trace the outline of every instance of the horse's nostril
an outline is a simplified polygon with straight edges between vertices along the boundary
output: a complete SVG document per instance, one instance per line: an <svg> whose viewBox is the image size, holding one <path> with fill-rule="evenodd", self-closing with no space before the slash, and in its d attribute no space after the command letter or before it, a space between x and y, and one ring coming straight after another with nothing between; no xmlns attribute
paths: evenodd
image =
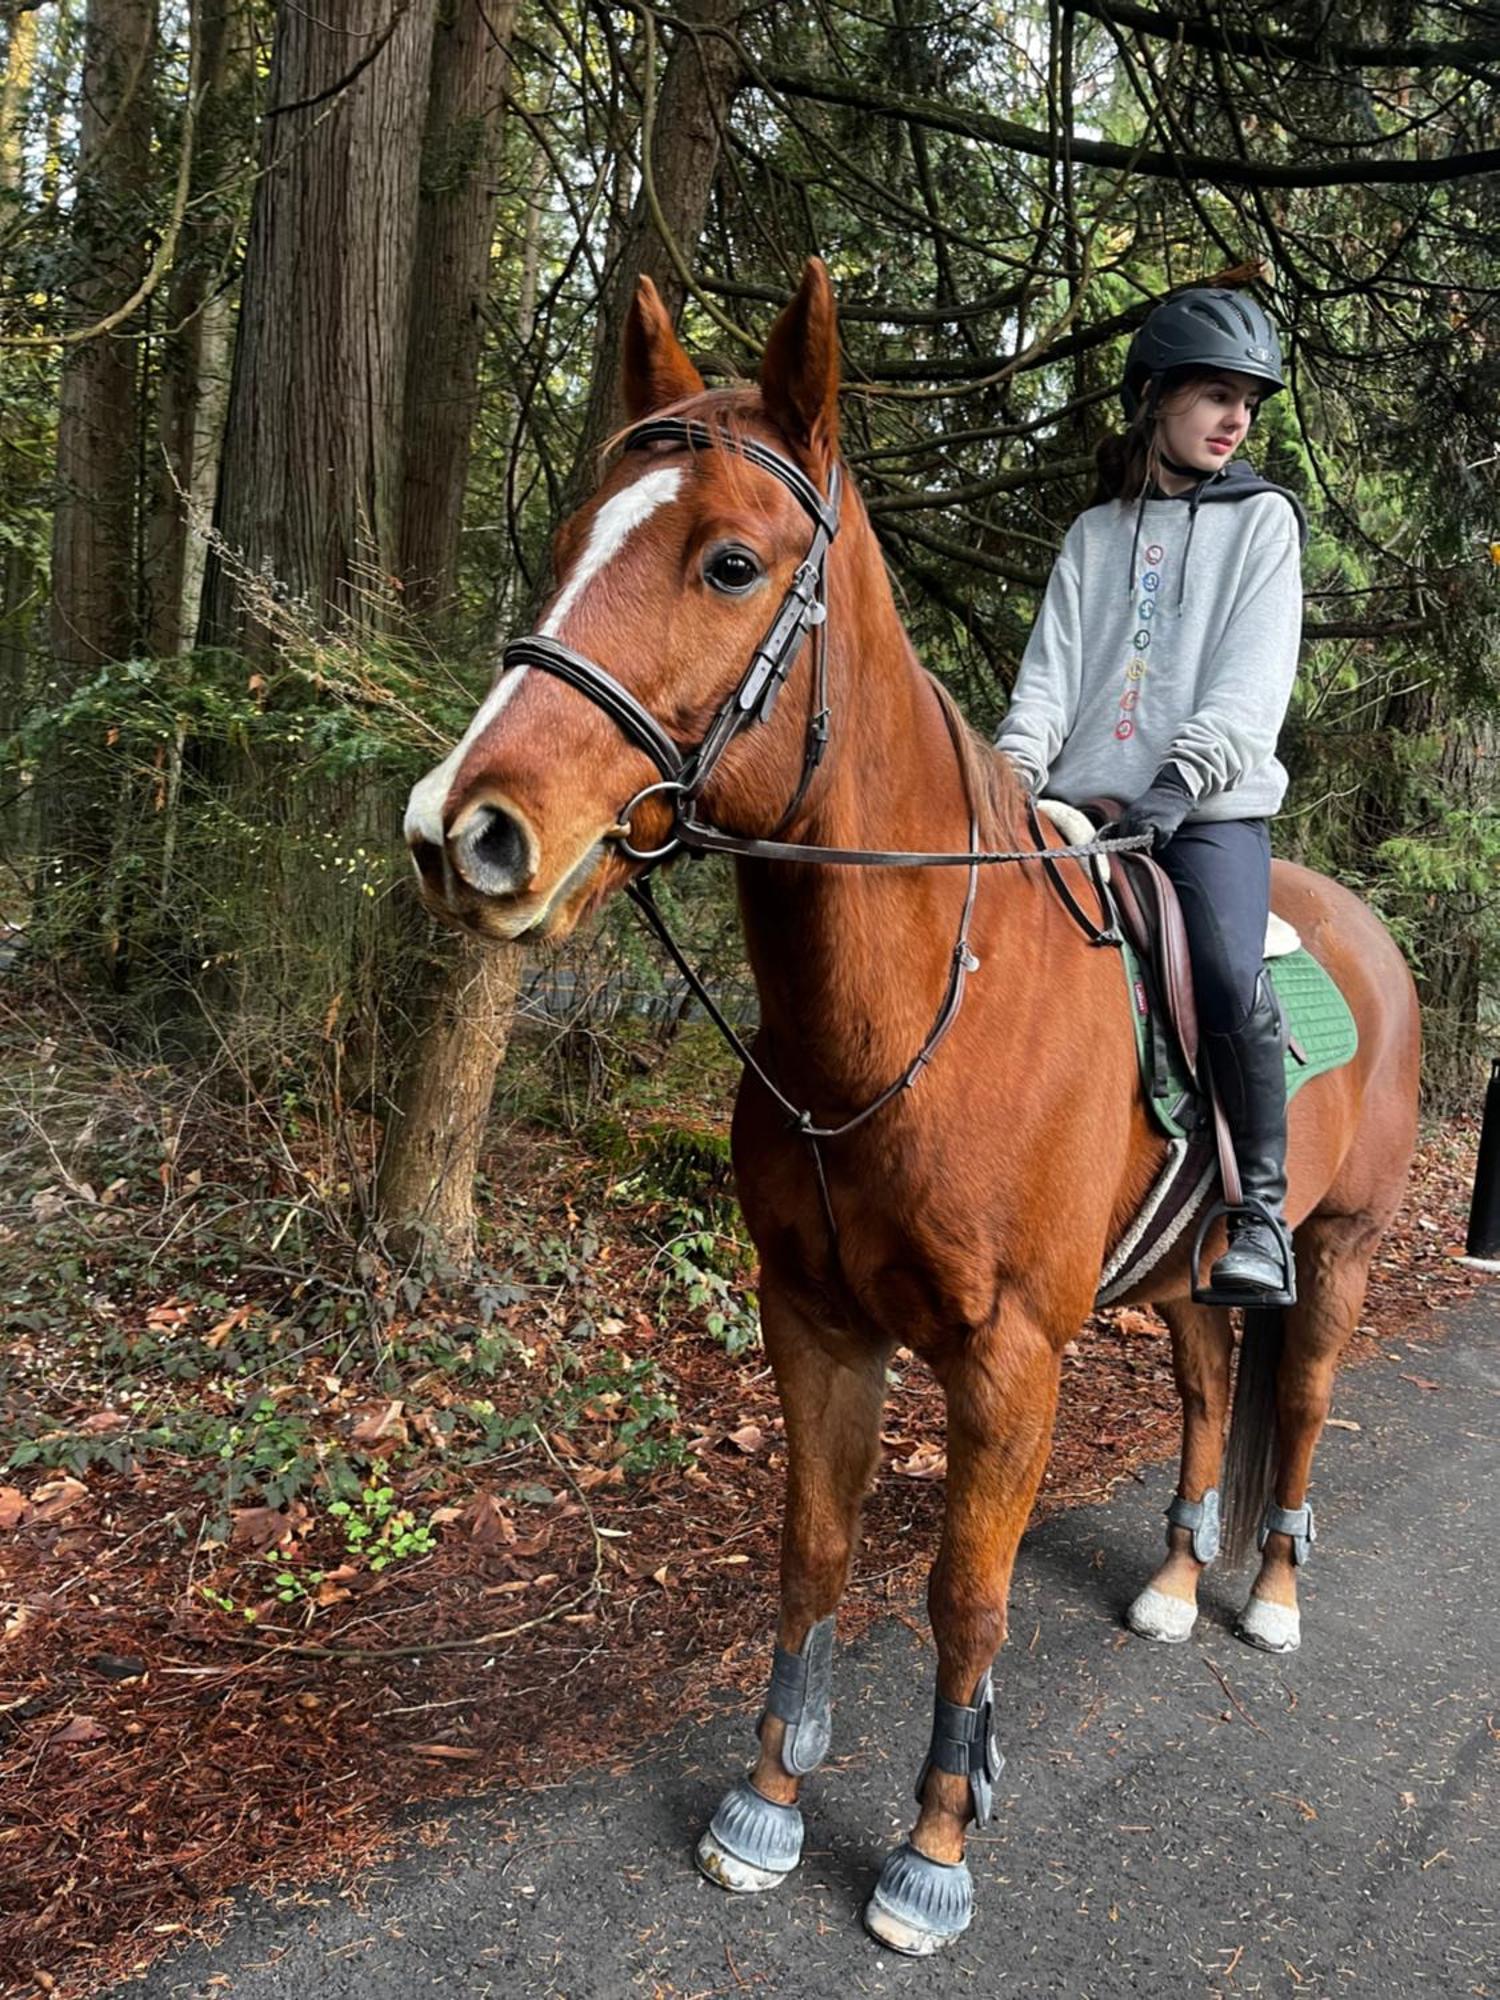
<svg viewBox="0 0 1500 2000"><path fill-rule="evenodd" d="M495 895L515 892L530 877L531 865L527 841L521 822L495 805L480 805L474 809L452 843L454 864L459 874L480 892Z"/></svg>
<svg viewBox="0 0 1500 2000"><path fill-rule="evenodd" d="M434 890L441 890L443 883L443 852L440 844L424 839L418 839L410 843L410 852L419 876L428 887Z"/></svg>

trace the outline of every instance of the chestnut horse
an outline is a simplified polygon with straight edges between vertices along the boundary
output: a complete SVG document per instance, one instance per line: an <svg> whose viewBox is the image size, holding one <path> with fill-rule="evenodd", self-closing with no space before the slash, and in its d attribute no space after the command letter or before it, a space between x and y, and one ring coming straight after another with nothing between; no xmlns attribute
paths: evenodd
<svg viewBox="0 0 1500 2000"><path fill-rule="evenodd" d="M1005 1636L1011 1568L1049 1450L1063 1349L1091 1310L1102 1267L1159 1169L1165 1148L1143 1105L1125 983L1115 951L1093 948L1040 867L830 867L757 856L737 862L738 894L762 1020L732 1121L740 1202L760 1256L762 1329L784 1411L789 1459L777 1644L753 1776L730 1791L698 1849L701 1866L731 1889L771 1887L800 1855L799 1784L827 1748L833 1624L877 1461L887 1361L900 1344L924 1358L946 1393L947 1508L927 1598L937 1651L934 1732L912 1835L887 1859L864 1915L874 1934L903 1952L930 1952L970 1920L966 1825L987 1815L1001 1760L991 1732L992 1662ZM816 638L781 657L786 689L719 747L693 809L718 827L828 849L1033 850L1021 789L1006 761L965 728L908 643L869 517L845 481L839 508L837 316L825 268L814 259L770 335L756 385L707 392L648 279L641 279L626 329L624 395L634 425L672 413L635 437L554 543L558 589L539 635L518 644L461 743L412 793L406 831L430 908L493 939L565 935L671 839L674 765L733 704L780 599ZM1231 1441L1240 1538L1260 1524L1263 1550L1242 1630L1262 1645L1296 1643L1297 1568L1310 1540L1307 1488L1337 1361L1360 1312L1372 1255L1397 1206L1415 1142L1420 1028L1413 985L1396 945L1369 910L1330 879L1278 862L1272 900L1343 990L1359 1029L1354 1060L1307 1083L1291 1105L1288 1217L1295 1228L1298 1303L1286 1313L1250 1316ZM1177 1525L1131 1620L1150 1637L1188 1636L1223 1462L1233 1340L1229 1311L1194 1304L1182 1244L1128 1299L1155 1305L1169 1325L1184 1416ZM928 1046L956 981L968 996L930 1060L868 1118L853 1123ZM1087 900L1087 871L1058 863Z"/></svg>

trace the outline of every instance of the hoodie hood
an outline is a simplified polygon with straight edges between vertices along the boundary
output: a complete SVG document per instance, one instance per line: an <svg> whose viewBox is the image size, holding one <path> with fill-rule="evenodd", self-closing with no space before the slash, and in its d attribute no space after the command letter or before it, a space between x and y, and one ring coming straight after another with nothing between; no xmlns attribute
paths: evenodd
<svg viewBox="0 0 1500 2000"><path fill-rule="evenodd" d="M1176 611L1181 614L1193 534L1200 505L1233 503L1263 492L1279 493L1288 501L1296 516L1300 545L1305 548L1308 537L1308 523L1302 504L1290 490L1261 476L1248 461L1235 459L1215 473L1206 474L1182 494L1168 495L1156 488L1144 489L1136 506L1136 520L1127 576L1127 593L1134 595L1136 560L1146 500L1181 501L1189 507L1189 529L1183 563L1179 575Z"/></svg>

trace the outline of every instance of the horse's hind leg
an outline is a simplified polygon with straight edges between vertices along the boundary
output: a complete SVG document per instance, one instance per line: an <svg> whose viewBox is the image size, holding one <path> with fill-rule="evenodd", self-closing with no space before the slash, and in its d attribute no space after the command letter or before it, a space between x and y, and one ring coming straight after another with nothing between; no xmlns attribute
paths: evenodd
<svg viewBox="0 0 1500 2000"><path fill-rule="evenodd" d="M1284 1519L1286 1531L1266 1532L1260 1568L1238 1628L1241 1637L1264 1650L1291 1651L1301 1642L1296 1570L1307 1557L1312 1525L1310 1510L1304 1515L1314 1453L1329 1411L1336 1366L1358 1320L1367 1288L1370 1261L1385 1226L1368 1216L1313 1215L1297 1229L1298 1303L1285 1314L1284 1348L1275 1375L1276 1472L1265 1525ZM1271 1506L1285 1510L1282 1516L1271 1515Z"/></svg>
<svg viewBox="0 0 1500 2000"><path fill-rule="evenodd" d="M1229 1311L1181 1300L1163 1301L1158 1308L1171 1330L1175 1378L1183 1409L1183 1439L1177 1496L1169 1513L1166 1560L1128 1609L1127 1622L1141 1637L1178 1643L1189 1638L1197 1617L1197 1592L1201 1573L1217 1552L1219 1481L1228 1401L1233 1337Z"/></svg>
<svg viewBox="0 0 1500 2000"><path fill-rule="evenodd" d="M800 1859L803 1829L797 1801L802 1779L820 1762L828 1747L834 1620L855 1546L860 1505L878 1464L888 1344L837 1335L810 1320L769 1280L761 1293L762 1327L785 1419L789 1465L781 1564L781 1608L768 1704L759 1724L760 1750L753 1774L726 1794L696 1851L700 1868L723 1887L742 1892L775 1887Z"/></svg>

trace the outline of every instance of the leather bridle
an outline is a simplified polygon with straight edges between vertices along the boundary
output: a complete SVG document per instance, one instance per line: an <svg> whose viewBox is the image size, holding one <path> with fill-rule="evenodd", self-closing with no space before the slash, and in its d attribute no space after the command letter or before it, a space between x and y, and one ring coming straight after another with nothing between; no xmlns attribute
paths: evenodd
<svg viewBox="0 0 1500 2000"><path fill-rule="evenodd" d="M836 1243L837 1229L818 1143L853 1131L916 1081L957 1018L968 976L980 967L967 939L982 865L1041 862L1072 917L1094 945L1121 945L1097 865L1099 855L1149 845L1149 836L1048 848L1032 800L1026 803L1035 849L981 852L973 800L969 797L969 845L965 852L833 848L776 839L804 799L828 744L831 715L828 691L826 561L839 525L842 484L838 464L833 465L826 499L800 467L755 438L714 434L702 420L660 416L636 424L620 442L628 452L666 443L693 449L720 445L774 476L797 500L814 525L811 543L751 660L696 745L682 748L629 690L600 664L551 637L533 633L511 640L502 651L502 672L519 666L541 669L587 696L647 758L660 774L623 806L611 836L624 856L643 868L626 888L721 1032L811 1145L825 1212ZM728 854L739 858L877 867L960 866L968 869L968 882L943 1002L921 1049L904 1071L861 1110L838 1125L821 1125L787 1098L721 1012L673 939L651 895L649 873L678 851ZM768 719L809 634L813 637L814 683L801 775L791 801L769 837L733 835L698 816L703 794L733 741ZM674 802L669 839L653 849L638 849L631 839L631 816L644 801L657 794ZM1073 897L1055 863L1071 857L1089 865L1106 923L1096 927ZM964 759L955 736L955 755L964 778Z"/></svg>

